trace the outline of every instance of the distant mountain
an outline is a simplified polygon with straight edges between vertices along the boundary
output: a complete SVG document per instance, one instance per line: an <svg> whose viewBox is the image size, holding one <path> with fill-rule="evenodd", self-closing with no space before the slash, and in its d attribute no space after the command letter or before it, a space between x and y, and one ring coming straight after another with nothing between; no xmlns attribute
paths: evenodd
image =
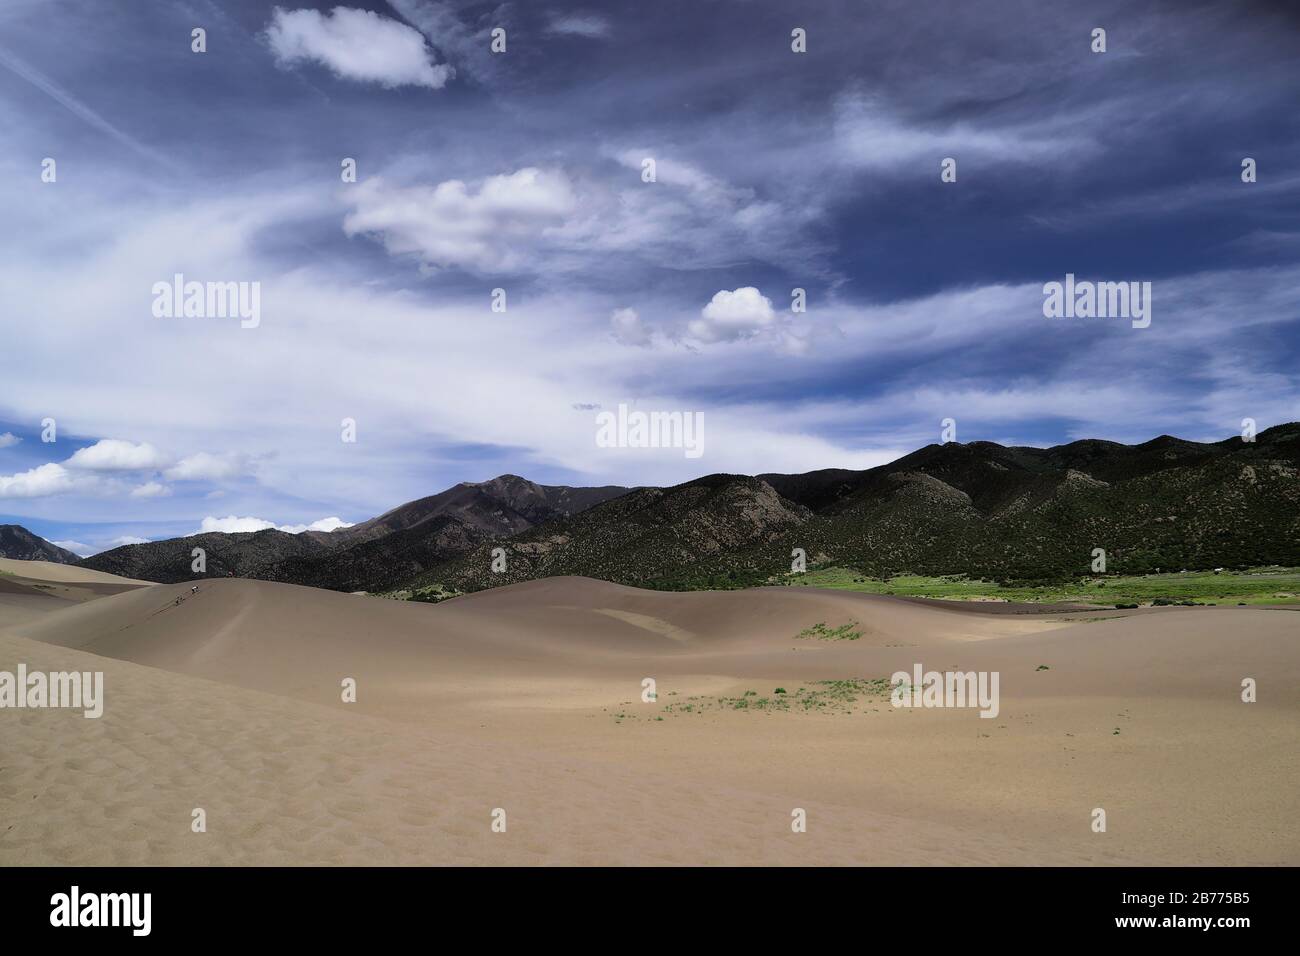
<svg viewBox="0 0 1300 956"><path fill-rule="evenodd" d="M1300 563L1300 423L1262 431L1254 442L1195 443L1166 436L1135 446L1091 439L1045 449L978 443L930 445L887 465L862 471L834 469L791 475L712 475L669 488L578 488L539 485L514 475L460 485L409 503L347 529L292 535L272 530L246 534L209 534L114 549L78 563L120 575L164 582L189 580L192 548L205 548L208 575L236 575L350 591L433 586L465 592L547 575L577 574L653 588L723 587L786 581L795 548L805 551L809 567L834 563L875 576L903 573L979 575L999 580L1054 580L1089 573L1094 548L1105 549L1108 570L1128 572ZM493 570L493 548L505 549L505 570Z"/></svg>
<svg viewBox="0 0 1300 956"><path fill-rule="evenodd" d="M19 560L37 560L68 564L72 564L81 560L79 556L38 536L19 525L0 525L0 558Z"/></svg>
<svg viewBox="0 0 1300 956"><path fill-rule="evenodd" d="M539 485L514 475L504 475L486 482L462 483L436 495L409 502L365 522L338 531L291 534L272 529L250 533L210 533L117 548L79 562L85 567L152 581L171 583L192 579L193 548L204 549L208 576L235 576L287 582L340 590L382 590L393 587L431 567L470 551L482 541L501 539L627 491L620 487L584 488Z"/></svg>
<svg viewBox="0 0 1300 956"><path fill-rule="evenodd" d="M77 561L80 566L132 578L162 583L176 583L198 577L260 577L259 570L292 558L331 550L326 532L293 534L273 529L235 533L210 532L179 538L123 546ZM204 551L205 572L197 575L192 569L195 549Z"/></svg>
<svg viewBox="0 0 1300 956"><path fill-rule="evenodd" d="M343 591L390 591L424 571L468 552L489 536L457 516L441 515L432 517L414 526L363 539L360 543L331 550L327 553L316 553L286 558L254 568L247 576L268 580Z"/></svg>
<svg viewBox="0 0 1300 956"><path fill-rule="evenodd" d="M505 542L506 568L493 571L492 544L484 544L471 553L412 581L414 586L437 583L458 590L473 590L545 576L578 574L629 584L666 586L695 580L700 567L724 573L730 562L722 556L763 551L782 536L806 525L813 518L810 509L782 497L767 482L747 476L713 475L666 489L643 488L518 535Z"/></svg>
<svg viewBox="0 0 1300 956"><path fill-rule="evenodd" d="M626 493L628 489L620 487L577 488L539 485L518 476L506 474L485 482L462 482L438 494L403 504L377 517L334 533L353 543L380 537L393 532L411 529L429 521L445 517L456 518L469 528L486 536L509 535L558 516L575 513L602 501Z"/></svg>
<svg viewBox="0 0 1300 956"><path fill-rule="evenodd" d="M328 553L299 556L259 570L255 576L278 581L349 591L392 589L428 569L472 551L479 543L503 540L547 521L561 518L629 491L621 487L578 488L539 485L514 475L504 475L486 482L458 484L442 493L402 505L378 517L333 534L342 535L345 545Z"/></svg>
<svg viewBox="0 0 1300 956"><path fill-rule="evenodd" d="M1094 548L1105 549L1108 570L1129 572L1300 563L1300 427L1294 423L1260 432L1255 442L1194 443L1166 436L1135 446L1089 439L1047 449L1002 446L991 442L933 444L887 465L863 471L827 470L796 475L711 476L668 489L643 489L516 535L505 542L506 571L494 571L488 545L417 576L411 585L473 590L544 575L581 574L632 585L668 588L739 585L785 580L796 548L805 550L809 566L835 563L875 576L908 572L927 574L967 573L1003 580L1049 580L1089 573Z"/></svg>

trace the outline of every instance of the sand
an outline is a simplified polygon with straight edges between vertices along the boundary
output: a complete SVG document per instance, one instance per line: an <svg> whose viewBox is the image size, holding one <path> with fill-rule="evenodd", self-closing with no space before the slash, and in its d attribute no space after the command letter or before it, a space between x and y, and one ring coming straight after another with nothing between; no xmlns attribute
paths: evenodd
<svg viewBox="0 0 1300 956"><path fill-rule="evenodd" d="M47 583L90 584L94 583L115 585L126 584L145 586L152 586L152 582L128 578L87 568L44 561L26 561L4 558L0 558L0 572Z"/></svg>
<svg viewBox="0 0 1300 956"><path fill-rule="evenodd" d="M78 568L51 562L0 559L0 627L33 621L48 612L109 595L152 585L148 582L138 581L88 569Z"/></svg>
<svg viewBox="0 0 1300 956"><path fill-rule="evenodd" d="M678 594L644 591L581 578L553 578L425 605L237 579L127 589L78 602L38 595L42 606L0 603L0 668L102 670L107 684L104 717L91 721L70 710L0 710L0 864L446 864L1296 864L1300 843L1292 823L1300 806L1300 612L1248 608L1165 608L1123 612L993 613L947 604L802 588ZM928 669L998 670L1001 713L983 720L974 709L894 709L884 696L859 695L851 705L776 711L734 705L822 688L816 681L885 678L916 663ZM795 636L820 621L833 628L854 621L859 639L829 642ZM1259 680L1258 703L1239 701L1243 677ZM190 832L195 807L207 811L207 833ZM793 809L807 810L807 832L791 832ZM642 679L657 681L658 700L641 702ZM357 681L356 703L340 700L343 678ZM506 810L507 832L491 831L493 808ZM1090 829L1097 806L1107 812L1107 833Z"/></svg>

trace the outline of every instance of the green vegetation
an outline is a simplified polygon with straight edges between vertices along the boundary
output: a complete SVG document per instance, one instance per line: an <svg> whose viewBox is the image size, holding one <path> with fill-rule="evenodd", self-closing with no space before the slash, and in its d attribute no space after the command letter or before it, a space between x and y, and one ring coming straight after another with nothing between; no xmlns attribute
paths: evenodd
<svg viewBox="0 0 1300 956"><path fill-rule="evenodd" d="M955 600L1001 600L1021 602L1058 603L1077 602L1099 606L1182 605L1234 602L1240 604L1300 604L1300 568L1267 567L1240 571L1171 573L1082 577L1068 582L1041 585L1003 584L960 575L931 576L901 575L886 579L872 578L846 568L830 567L790 576L793 585Z"/></svg>
<svg viewBox="0 0 1300 956"><path fill-rule="evenodd" d="M808 686L800 686L792 694L784 688L777 688L771 697L760 697L756 691L746 691L739 697L693 697L688 704L669 704L664 707L664 713L676 714L726 710L843 713L852 712L861 699L876 702L889 700L890 686L888 678L871 679L847 679L814 681Z"/></svg>
<svg viewBox="0 0 1300 956"><path fill-rule="evenodd" d="M438 603L449 598L458 596L461 592L435 584L386 592L378 596L396 600L412 601L426 603Z"/></svg>
<svg viewBox="0 0 1300 956"><path fill-rule="evenodd" d="M693 695L682 701L665 704L658 711L642 714L626 709L627 701L618 710L606 711L617 724L630 720L663 721L665 717L728 711L825 713L841 715L859 712L859 704L877 709L880 705L889 701L891 689L888 678L864 679L816 680L805 686L800 686L792 693L784 687L775 688L771 697L761 696L757 690L746 690L738 697Z"/></svg>
<svg viewBox="0 0 1300 956"><path fill-rule="evenodd" d="M805 629L796 635L796 639L806 639L815 638L821 640L857 640L861 638L863 632L858 629L858 622L852 620L847 623L833 629L829 629L824 622L819 622L811 627Z"/></svg>

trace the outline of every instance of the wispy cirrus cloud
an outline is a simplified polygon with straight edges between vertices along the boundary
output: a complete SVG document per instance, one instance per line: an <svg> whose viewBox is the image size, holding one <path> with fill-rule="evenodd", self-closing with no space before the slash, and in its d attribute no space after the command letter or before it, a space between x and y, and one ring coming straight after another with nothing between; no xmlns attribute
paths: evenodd
<svg viewBox="0 0 1300 956"><path fill-rule="evenodd" d="M113 123L40 71L4 48L0 47L0 65L46 95L88 126L112 139L152 162L173 170L177 166L170 157L142 142Z"/></svg>
<svg viewBox="0 0 1300 956"><path fill-rule="evenodd" d="M215 454L206 452L199 452L184 458L167 468L164 474L169 480L192 481L217 481L230 479L251 473L253 464L249 455L238 453Z"/></svg>
<svg viewBox="0 0 1300 956"><path fill-rule="evenodd" d="M590 39L599 39L608 37L613 32L609 20L597 14L587 13L569 13L567 14L552 14L547 29L551 34L580 37Z"/></svg>
<svg viewBox="0 0 1300 956"><path fill-rule="evenodd" d="M1090 116L1011 118L992 124L939 116L904 118L888 105L883 97L851 87L838 98L835 108L834 132L838 158L847 165L879 170L913 168L922 164L937 171L940 160L947 157L1024 164L1040 163L1046 160L1060 163L1081 161L1101 150L1094 131L1100 122L1095 110Z"/></svg>

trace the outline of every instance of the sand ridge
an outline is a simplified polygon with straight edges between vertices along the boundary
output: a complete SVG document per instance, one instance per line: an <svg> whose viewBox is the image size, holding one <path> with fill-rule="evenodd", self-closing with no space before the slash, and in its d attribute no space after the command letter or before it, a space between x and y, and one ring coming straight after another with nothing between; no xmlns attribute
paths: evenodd
<svg viewBox="0 0 1300 956"><path fill-rule="evenodd" d="M75 584L100 583L107 584L130 584L142 586L152 586L152 582L128 578L87 568L44 561L29 561L0 558L0 572L39 581Z"/></svg>

